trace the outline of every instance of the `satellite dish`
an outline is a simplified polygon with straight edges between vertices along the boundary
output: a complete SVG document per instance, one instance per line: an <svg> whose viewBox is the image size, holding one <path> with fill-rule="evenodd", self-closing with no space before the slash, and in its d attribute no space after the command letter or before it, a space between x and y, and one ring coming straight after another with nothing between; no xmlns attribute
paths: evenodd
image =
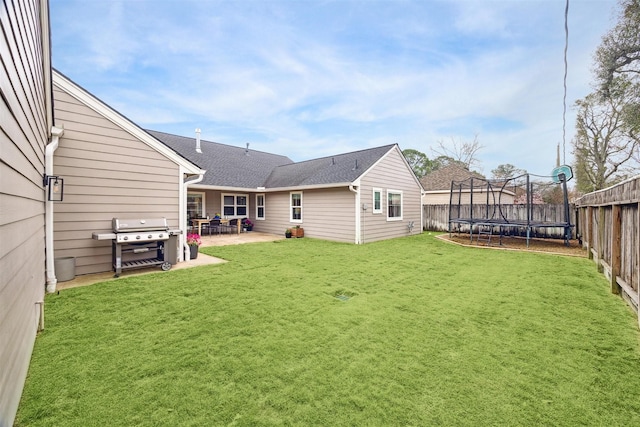
<svg viewBox="0 0 640 427"><path fill-rule="evenodd" d="M564 181L569 181L573 176L572 170L570 166L566 165L562 165L554 168L551 174L552 179L554 183L558 184ZM561 175L565 176L561 179Z"/></svg>

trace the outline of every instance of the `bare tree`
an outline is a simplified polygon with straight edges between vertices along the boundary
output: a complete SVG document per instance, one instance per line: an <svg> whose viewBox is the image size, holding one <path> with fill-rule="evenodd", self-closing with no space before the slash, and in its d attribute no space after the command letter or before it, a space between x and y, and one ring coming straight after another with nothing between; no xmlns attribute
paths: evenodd
<svg viewBox="0 0 640 427"><path fill-rule="evenodd" d="M579 183L579 187L584 190L598 190L626 177L628 173L638 166L634 159L638 152L637 126L632 126L624 120L628 105L624 97L611 97L604 99L595 94L591 94L575 103L578 109L576 124L576 135L573 142L576 160L577 178L583 181Z"/></svg>
<svg viewBox="0 0 640 427"><path fill-rule="evenodd" d="M525 174L526 170L518 168L511 164L501 164L491 171L493 179L506 179L519 176Z"/></svg>
<svg viewBox="0 0 640 427"><path fill-rule="evenodd" d="M446 143L442 140L438 141L438 148L431 150L438 156L444 158L449 158L462 165L468 170L475 168L479 168L481 163L476 154L483 148L478 139L478 135L476 134L472 142L467 142L460 139L457 140L453 137L451 137L450 143Z"/></svg>

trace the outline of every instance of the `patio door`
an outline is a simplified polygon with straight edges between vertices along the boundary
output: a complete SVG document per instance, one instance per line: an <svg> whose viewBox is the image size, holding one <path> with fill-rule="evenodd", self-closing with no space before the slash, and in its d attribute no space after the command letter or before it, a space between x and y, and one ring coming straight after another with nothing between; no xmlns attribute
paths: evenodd
<svg viewBox="0 0 640 427"><path fill-rule="evenodd" d="M187 219L189 220L192 218L201 218L205 216L205 194L201 193L189 192L187 195Z"/></svg>

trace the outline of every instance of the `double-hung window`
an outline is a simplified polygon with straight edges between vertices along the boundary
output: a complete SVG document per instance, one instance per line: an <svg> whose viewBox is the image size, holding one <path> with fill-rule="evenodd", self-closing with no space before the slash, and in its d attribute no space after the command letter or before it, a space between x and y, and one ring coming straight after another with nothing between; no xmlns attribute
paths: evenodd
<svg viewBox="0 0 640 427"><path fill-rule="evenodd" d="M248 201L248 196L241 194L222 194L223 216L226 217L247 217Z"/></svg>
<svg viewBox="0 0 640 427"><path fill-rule="evenodd" d="M257 194L256 197L256 219L259 220L264 220L265 218L265 195L263 194Z"/></svg>
<svg viewBox="0 0 640 427"><path fill-rule="evenodd" d="M290 222L302 222L302 192L290 192Z"/></svg>
<svg viewBox="0 0 640 427"><path fill-rule="evenodd" d="M390 221L398 220L402 220L402 191L392 190L387 190L387 220Z"/></svg>

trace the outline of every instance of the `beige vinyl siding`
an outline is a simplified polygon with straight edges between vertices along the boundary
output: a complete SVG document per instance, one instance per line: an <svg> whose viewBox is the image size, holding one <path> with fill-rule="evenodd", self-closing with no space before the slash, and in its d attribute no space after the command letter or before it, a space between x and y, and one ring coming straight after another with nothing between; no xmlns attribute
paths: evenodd
<svg viewBox="0 0 640 427"><path fill-rule="evenodd" d="M364 243L368 242L409 235L408 223L414 221L413 234L421 232L421 188L413 173L407 165L397 147L391 151L377 164L360 179L361 204L365 202L368 206L367 212L362 212L361 221L361 231ZM387 194L388 190L402 191L403 195L402 216L402 221L387 221ZM372 214L373 200L373 188L382 188L382 213Z"/></svg>
<svg viewBox="0 0 640 427"><path fill-rule="evenodd" d="M50 97L47 92L50 70L42 65L46 56L48 65L48 24L41 28L41 16L46 16L46 5L37 0L2 2L0 9L0 88L2 95L0 101L0 201L0 425L12 426L18 406L32 351L39 319L39 307L35 304L44 298L45 272L45 236L43 175L44 171L44 152L50 125Z"/></svg>
<svg viewBox="0 0 640 427"><path fill-rule="evenodd" d="M171 228L179 228L179 194L181 178L178 165L58 87L54 86L56 126L64 127L64 133L54 157L54 172L64 178L64 201L55 205L54 245L56 257L76 257L76 274L81 275L112 270L111 261L111 241L93 241L92 232L110 232L113 217L125 218L166 217Z"/></svg>
<svg viewBox="0 0 640 427"><path fill-rule="evenodd" d="M290 206L290 191L282 192L270 192L265 194L265 221L255 221L255 230L281 235L289 228L299 225L304 228L305 236L335 241L355 243L355 194L346 187L324 189L302 190L302 222L289 222L290 216L289 210ZM251 198L255 204L255 197Z"/></svg>
<svg viewBox="0 0 640 427"><path fill-rule="evenodd" d="M303 192L303 222L299 225L305 229L305 236L335 241L355 243L355 193L350 191L347 187L318 190L308 190Z"/></svg>

